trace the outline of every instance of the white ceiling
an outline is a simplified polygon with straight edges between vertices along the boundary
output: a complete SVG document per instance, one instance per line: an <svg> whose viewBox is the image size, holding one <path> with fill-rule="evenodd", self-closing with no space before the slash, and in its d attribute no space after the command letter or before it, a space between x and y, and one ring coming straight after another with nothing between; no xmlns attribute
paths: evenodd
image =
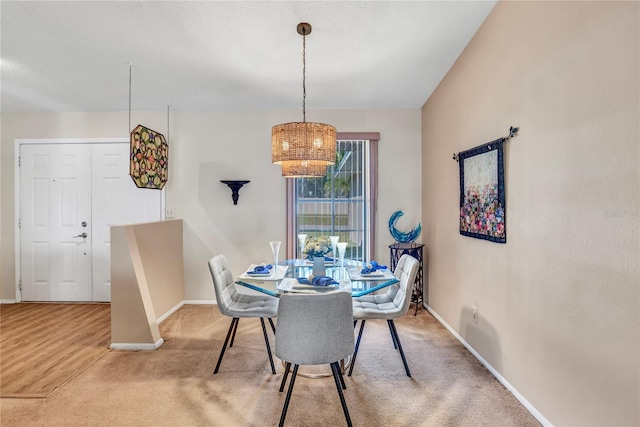
<svg viewBox="0 0 640 427"><path fill-rule="evenodd" d="M495 5L497 1L313 1L257 1L251 2L175 1L0 1L0 69L1 112L126 111L129 107L129 64L132 63L132 110L165 110L169 101L172 110L257 109L302 109L302 38L295 30L299 22L309 22L314 28L306 40L307 109L416 109L421 107L450 68Z"/></svg>

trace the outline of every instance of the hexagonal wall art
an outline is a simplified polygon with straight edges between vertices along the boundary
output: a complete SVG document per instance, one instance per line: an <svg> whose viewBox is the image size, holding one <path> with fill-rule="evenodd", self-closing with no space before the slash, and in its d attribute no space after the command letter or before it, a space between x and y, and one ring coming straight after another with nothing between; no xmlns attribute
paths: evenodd
<svg viewBox="0 0 640 427"><path fill-rule="evenodd" d="M168 145L163 135L141 125L137 125L130 133L130 175L137 187L141 188L158 189L162 189L167 181L168 177Z"/></svg>

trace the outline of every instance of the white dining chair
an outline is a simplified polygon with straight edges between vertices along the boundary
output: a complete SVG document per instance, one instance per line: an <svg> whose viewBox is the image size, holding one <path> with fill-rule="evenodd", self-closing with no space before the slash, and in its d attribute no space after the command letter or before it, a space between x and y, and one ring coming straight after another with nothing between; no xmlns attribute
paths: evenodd
<svg viewBox="0 0 640 427"><path fill-rule="evenodd" d="M353 298L353 327L361 320L361 324L348 376L351 376L354 368L358 351L366 320L373 319L386 319L389 327L394 347L399 350L407 376L411 377L411 375L395 324L394 319L405 315L409 309L413 287L419 266L419 260L405 253L399 260L394 273L399 282L390 286L384 294L376 295L368 295Z"/></svg>
<svg viewBox="0 0 640 427"><path fill-rule="evenodd" d="M354 339L351 294L344 292L332 292L323 294L285 294L281 296L278 311L278 324L275 347L276 356L285 361L285 371L280 388L282 392L291 366L294 365L279 425L283 426L298 370L300 365L313 365L326 364L330 365L342 407L348 426L352 426L343 391L346 387L338 362L348 357L354 351Z"/></svg>
<svg viewBox="0 0 640 427"><path fill-rule="evenodd" d="M271 318L277 317L278 303L278 298L266 295L249 295L240 293L236 290L233 276L227 258L221 254L213 257L208 261L210 271L213 279L214 287L218 308L223 315L233 318L230 326L213 373L217 374L230 338L231 340L229 347L233 346L237 328L240 318L260 318L264 337L272 373L276 374L264 318L268 319L275 335L275 327Z"/></svg>

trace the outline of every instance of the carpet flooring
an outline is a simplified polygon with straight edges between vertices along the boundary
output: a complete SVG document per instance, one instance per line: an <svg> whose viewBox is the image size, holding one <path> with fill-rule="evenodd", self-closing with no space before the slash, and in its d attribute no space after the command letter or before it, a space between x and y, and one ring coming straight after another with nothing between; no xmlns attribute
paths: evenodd
<svg viewBox="0 0 640 427"><path fill-rule="evenodd" d="M240 319L234 346L227 350L218 375L211 374L231 319L220 315L215 306L185 305L160 325L165 344L157 351L112 351L44 399L0 399L0 423L1 427L22 426L277 426L286 394L277 392L283 371L281 363L276 364L277 375L270 373L260 322L256 319ZM353 376L346 378L345 397L354 426L540 426L537 420L463 347L425 310L419 310L417 317L410 314L395 321L413 376L406 377L400 356L394 349L386 321L369 321L365 330ZM290 426L342 426L345 422L333 378L313 379L298 377L285 422Z"/></svg>

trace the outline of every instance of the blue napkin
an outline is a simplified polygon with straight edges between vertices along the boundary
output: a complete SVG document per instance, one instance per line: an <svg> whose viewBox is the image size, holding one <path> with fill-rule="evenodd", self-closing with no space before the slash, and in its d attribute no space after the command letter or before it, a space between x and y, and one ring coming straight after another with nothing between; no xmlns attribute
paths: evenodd
<svg viewBox="0 0 640 427"><path fill-rule="evenodd" d="M364 265L360 273L363 274L369 274L379 270L386 270L388 266L378 264L376 261L371 261L371 262Z"/></svg>
<svg viewBox="0 0 640 427"><path fill-rule="evenodd" d="M296 279L300 284L304 284L316 286L328 286L333 284L337 284L340 283L336 281L332 278L327 276L314 276L311 282L306 278L302 277Z"/></svg>
<svg viewBox="0 0 640 427"><path fill-rule="evenodd" d="M247 274L251 275L254 274L258 274L262 275L271 273L270 272L270 270L274 267L270 264L266 264L268 265L260 265L255 267L252 271L248 271Z"/></svg>

